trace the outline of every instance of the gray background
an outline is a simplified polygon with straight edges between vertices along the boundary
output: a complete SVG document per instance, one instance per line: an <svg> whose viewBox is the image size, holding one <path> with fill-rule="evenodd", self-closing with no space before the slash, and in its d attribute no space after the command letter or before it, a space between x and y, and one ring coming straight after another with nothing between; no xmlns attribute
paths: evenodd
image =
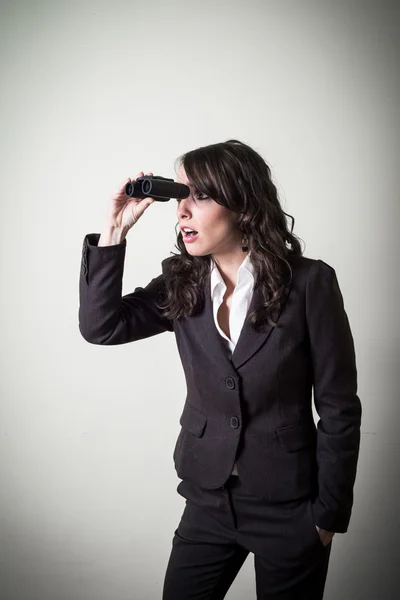
<svg viewBox="0 0 400 600"><path fill-rule="evenodd" d="M347 534L334 536L325 600L397 598L399 406L399 233L399 5L394 2L297 2L293 1L109 2L1 1L1 237L0 594L2 600L147 600L159 599L173 534L184 506L171 458L185 395L184 378L173 335L168 333L133 344L109 348L89 345L78 333L78 282L83 235L103 230L110 195L123 179L142 171L175 178L174 160L182 151L235 137L253 146L270 163L284 209L296 218L295 232L306 242L306 256L323 259L336 269L355 339L363 413L362 440L352 520ZM160 273L160 263L175 247L176 202L153 204L128 236L123 293L144 285ZM251 554L226 597L232 600L256 597Z"/></svg>

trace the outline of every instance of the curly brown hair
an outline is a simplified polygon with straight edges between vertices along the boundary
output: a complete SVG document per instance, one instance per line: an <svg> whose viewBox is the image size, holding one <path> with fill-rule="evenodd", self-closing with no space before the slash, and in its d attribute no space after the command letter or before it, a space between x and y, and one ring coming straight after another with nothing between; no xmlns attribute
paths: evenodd
<svg viewBox="0 0 400 600"><path fill-rule="evenodd" d="M264 302L249 315L250 322L256 328L262 327L267 320L273 327L278 325L271 318L275 310L279 311L285 288L292 276L292 271L289 260L292 255L302 255L300 240L293 232L295 218L283 211L278 196L277 190L271 178L271 169L259 153L249 146L235 139L197 148L178 157L175 162L175 171L183 164L189 183L194 186L197 193L205 194L221 205L239 214L238 229L248 238L251 261L255 271L255 286L261 289ZM168 282L159 308L163 310L164 316L170 319L180 319L194 314L203 309L205 283L210 274L211 255L191 256L187 251L179 228L176 247L179 251L168 258ZM289 232L286 216L293 221Z"/></svg>

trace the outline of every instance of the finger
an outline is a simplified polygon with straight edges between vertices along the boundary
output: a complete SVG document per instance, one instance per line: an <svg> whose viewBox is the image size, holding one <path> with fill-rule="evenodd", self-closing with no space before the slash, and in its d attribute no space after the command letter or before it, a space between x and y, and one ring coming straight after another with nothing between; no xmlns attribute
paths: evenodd
<svg viewBox="0 0 400 600"><path fill-rule="evenodd" d="M151 197L146 197L142 199L141 204L143 207L143 211L147 209L152 203L153 205L154 199Z"/></svg>

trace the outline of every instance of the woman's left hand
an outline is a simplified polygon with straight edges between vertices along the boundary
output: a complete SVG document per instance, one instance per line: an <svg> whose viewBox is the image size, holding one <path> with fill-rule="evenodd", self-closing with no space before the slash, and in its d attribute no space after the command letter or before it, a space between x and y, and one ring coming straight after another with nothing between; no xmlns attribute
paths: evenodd
<svg viewBox="0 0 400 600"><path fill-rule="evenodd" d="M322 542L324 546L327 546L330 542L335 534L335 532L331 532L320 528L316 525L315 525Z"/></svg>

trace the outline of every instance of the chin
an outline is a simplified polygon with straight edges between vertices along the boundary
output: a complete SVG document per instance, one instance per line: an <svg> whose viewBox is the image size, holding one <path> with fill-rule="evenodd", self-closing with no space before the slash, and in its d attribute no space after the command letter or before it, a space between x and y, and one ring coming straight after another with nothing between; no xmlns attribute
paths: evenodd
<svg viewBox="0 0 400 600"><path fill-rule="evenodd" d="M192 256L204 256L210 253L190 248L186 248L186 251Z"/></svg>
<svg viewBox="0 0 400 600"><path fill-rule="evenodd" d="M185 244L185 247L188 254L192 256L207 256L213 253L214 249L212 245L208 245L205 243L199 243L195 242L193 243L189 243Z"/></svg>

